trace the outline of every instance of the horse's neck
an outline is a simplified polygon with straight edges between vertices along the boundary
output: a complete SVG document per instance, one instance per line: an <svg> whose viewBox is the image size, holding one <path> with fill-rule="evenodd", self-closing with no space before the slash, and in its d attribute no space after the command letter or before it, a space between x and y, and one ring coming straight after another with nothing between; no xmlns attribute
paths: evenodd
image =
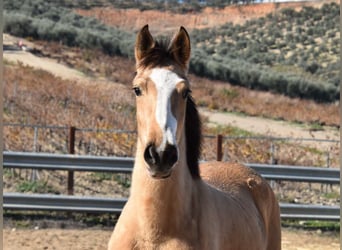
<svg viewBox="0 0 342 250"><path fill-rule="evenodd" d="M186 151L184 150L179 150L179 165L175 166L170 177L166 179L160 180L153 179L149 176L143 157L142 149L138 143L137 153L134 167L131 191L131 198L137 208L136 212L138 217L139 223L143 223L145 227L151 227L158 228L158 230L177 230L177 227L183 226L186 221L191 221L192 215L191 216L193 206L195 201L195 190L194 182L187 168L185 155L182 154Z"/></svg>

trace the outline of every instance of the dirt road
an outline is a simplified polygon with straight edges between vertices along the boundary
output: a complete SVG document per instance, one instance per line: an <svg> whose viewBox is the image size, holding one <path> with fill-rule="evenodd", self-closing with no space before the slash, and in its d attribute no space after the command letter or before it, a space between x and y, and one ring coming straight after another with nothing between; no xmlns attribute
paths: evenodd
<svg viewBox="0 0 342 250"><path fill-rule="evenodd" d="M313 139L336 140L340 140L340 134L337 128L326 127L322 127L318 130L313 129L308 126L296 124L284 121L278 121L266 118L246 116L229 113L225 113L213 111L209 111L205 109L201 109L200 112L208 118L209 124L214 126L219 125L228 125L236 127L253 133L271 136L273 137L308 138ZM320 147L324 146L323 142L319 142ZM329 147L329 144L325 146Z"/></svg>
<svg viewBox="0 0 342 250"><path fill-rule="evenodd" d="M19 62L25 65L44 70L49 72L56 76L60 77L63 79L81 80L85 78L84 74L82 72L78 71L59 63L55 60L44 57L38 57L27 51L21 50L4 50L3 56L5 61L6 60L13 63L17 63ZM6 44L12 46L17 43L17 39L14 37L7 34L3 34L4 45ZM25 41L25 44L30 47L35 47L29 42Z"/></svg>
<svg viewBox="0 0 342 250"><path fill-rule="evenodd" d="M14 230L6 229L3 230L4 244L4 250L60 250L98 250L106 249L107 243L111 234L111 230L70 230L54 229L32 230ZM320 233L283 229L282 242L282 250L318 250L322 249L327 250L338 250L340 247L338 235L327 235Z"/></svg>

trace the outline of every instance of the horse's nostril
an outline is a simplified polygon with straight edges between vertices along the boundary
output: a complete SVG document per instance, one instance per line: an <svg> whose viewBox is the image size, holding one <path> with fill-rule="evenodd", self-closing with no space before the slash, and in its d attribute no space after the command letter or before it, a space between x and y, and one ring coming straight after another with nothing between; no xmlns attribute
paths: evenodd
<svg viewBox="0 0 342 250"><path fill-rule="evenodd" d="M163 160L162 158L162 162L164 162L171 166L172 166L176 163L178 159L178 155L177 148L175 146L171 145L167 145L167 146L163 154L164 158Z"/></svg>
<svg viewBox="0 0 342 250"><path fill-rule="evenodd" d="M144 158L146 162L150 165L157 165L160 160L159 161L159 156L154 145L150 144L152 145L147 146L144 153Z"/></svg>
<svg viewBox="0 0 342 250"><path fill-rule="evenodd" d="M149 170L153 177L159 177L164 178L169 176L171 170L174 165L178 160L178 152L176 147L172 145L168 144L166 146L163 150L157 150L156 146L153 144L149 144L146 148L144 152L144 159L148 166Z"/></svg>

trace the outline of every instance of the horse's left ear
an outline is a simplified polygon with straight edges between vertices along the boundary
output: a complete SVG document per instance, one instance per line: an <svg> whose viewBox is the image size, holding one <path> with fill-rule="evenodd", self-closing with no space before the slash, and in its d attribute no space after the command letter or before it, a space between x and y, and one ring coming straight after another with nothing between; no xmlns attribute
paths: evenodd
<svg viewBox="0 0 342 250"><path fill-rule="evenodd" d="M171 42L170 46L170 50L172 54L177 61L179 63L187 69L189 64L190 56L191 51L190 38L185 28L181 27L179 31L174 37Z"/></svg>
<svg viewBox="0 0 342 250"><path fill-rule="evenodd" d="M138 64L142 58L144 58L148 52L154 45L155 43L153 38L149 31L149 29L148 25L145 25L140 31L137 36L135 46L135 55L136 63Z"/></svg>

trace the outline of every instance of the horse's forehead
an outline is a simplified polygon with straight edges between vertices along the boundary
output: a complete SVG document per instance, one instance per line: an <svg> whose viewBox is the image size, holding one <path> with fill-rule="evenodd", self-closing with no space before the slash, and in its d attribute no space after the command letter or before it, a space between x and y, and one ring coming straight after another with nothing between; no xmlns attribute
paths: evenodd
<svg viewBox="0 0 342 250"><path fill-rule="evenodd" d="M183 82L184 82L184 79L182 78L176 73L168 69L162 68L155 68L151 70L149 77L155 85L158 92L162 92L170 94L176 87L178 83Z"/></svg>

